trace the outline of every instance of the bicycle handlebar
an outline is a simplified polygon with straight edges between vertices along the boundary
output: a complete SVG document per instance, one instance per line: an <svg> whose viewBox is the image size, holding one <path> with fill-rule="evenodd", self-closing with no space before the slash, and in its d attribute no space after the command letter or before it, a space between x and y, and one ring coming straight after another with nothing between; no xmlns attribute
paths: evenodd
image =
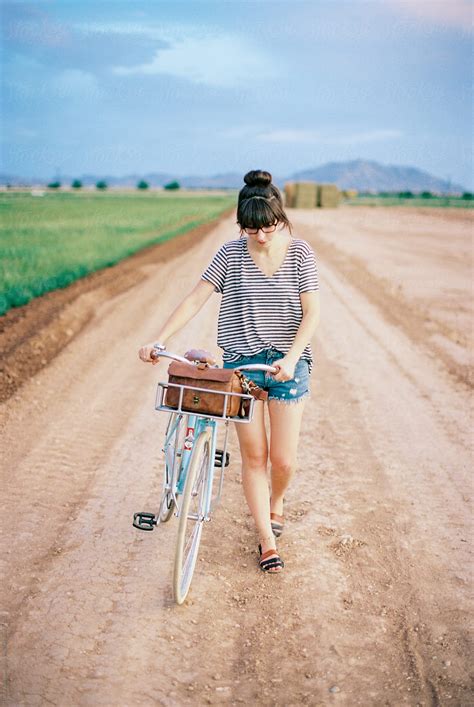
<svg viewBox="0 0 474 707"><path fill-rule="evenodd" d="M169 352L158 347L155 347L155 350L151 352L150 357L153 359L164 357L188 364L193 362L180 355ZM272 373L277 373L279 369L276 367L264 364L248 364L237 367L232 370L255 370L264 371ZM211 366L212 367L218 368L217 364L216 366Z"/></svg>
<svg viewBox="0 0 474 707"><path fill-rule="evenodd" d="M156 359L162 357L170 358L177 361L189 364L191 361L182 356L175 354L159 349L156 349L149 354L152 359Z"/></svg>

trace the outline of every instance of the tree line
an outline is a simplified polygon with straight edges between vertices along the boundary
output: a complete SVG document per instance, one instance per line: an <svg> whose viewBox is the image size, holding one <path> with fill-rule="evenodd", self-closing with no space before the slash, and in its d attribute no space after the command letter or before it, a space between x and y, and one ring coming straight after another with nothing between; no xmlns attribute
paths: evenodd
<svg viewBox="0 0 474 707"><path fill-rule="evenodd" d="M169 190L175 190L180 188L180 185L178 181L173 181L165 184L163 188ZM100 180L95 183L95 188L99 190L106 190L109 186L105 180ZM150 188L150 184L144 180L140 180L136 185L136 189L141 190L145 190ZM47 184L47 187L53 189L58 189L63 185L58 179ZM82 181L78 179L74 179L71 183L71 188L76 189L81 189L83 185Z"/></svg>

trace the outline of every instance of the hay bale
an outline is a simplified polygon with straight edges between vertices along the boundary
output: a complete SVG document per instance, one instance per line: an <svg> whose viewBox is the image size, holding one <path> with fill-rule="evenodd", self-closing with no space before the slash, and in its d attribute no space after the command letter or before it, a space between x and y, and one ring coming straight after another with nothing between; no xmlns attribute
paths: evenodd
<svg viewBox="0 0 474 707"><path fill-rule="evenodd" d="M317 203L319 207L324 208L334 208L338 206L340 201L340 192L338 188L335 184L321 184L318 188L318 192Z"/></svg>
<svg viewBox="0 0 474 707"><path fill-rule="evenodd" d="M284 186L285 202L285 206L290 208L294 206L295 194L295 182L286 182Z"/></svg>
<svg viewBox="0 0 474 707"><path fill-rule="evenodd" d="M297 208L315 208L317 204L318 185L314 182L296 182L295 186L294 207Z"/></svg>

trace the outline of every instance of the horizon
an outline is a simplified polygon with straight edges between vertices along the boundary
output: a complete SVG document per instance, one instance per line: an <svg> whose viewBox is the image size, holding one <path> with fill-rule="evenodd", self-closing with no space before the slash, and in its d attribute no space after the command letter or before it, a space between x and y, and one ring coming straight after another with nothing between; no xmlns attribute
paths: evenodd
<svg viewBox="0 0 474 707"><path fill-rule="evenodd" d="M0 173L0 187L46 187L48 181L59 181L61 189L72 189L72 181L89 178L93 181L111 179L125 179L142 180L153 176L166 175L166 179L199 179L244 176L237 172L223 171L212 174L181 174L152 171L147 173L133 172L117 175L106 173L57 174L52 177L36 175L29 177L22 177ZM415 169L430 178L442 180L439 176L422 171L413 165L400 165L386 164L373 160L365 160L361 157L343 162L329 162L309 168L310 171L325 168L329 168L335 165L369 164L384 168L391 168L411 170ZM411 188L414 194L428 190L434 194L461 193L469 190L463 185L451 181L445 182L443 187L427 187ZM341 190L355 188L362 193L397 193L408 189L407 187L391 188L381 187L377 189L354 186L340 187ZM188 188L192 191L202 189L234 191L239 191L239 186L198 186L180 185L180 190L184 191ZM272 181L277 184L287 180L296 178L296 173L281 175L272 174ZM132 184L107 184L107 189L137 188L136 183L132 188ZM13 185L9 184L8 180L4 181L5 177L12 177L16 180L23 178L26 182ZM164 186L149 184L147 188L151 190L162 190ZM90 189L95 188L95 184L83 183L81 188ZM71 181L71 183L66 183L65 179ZM315 181L309 177L309 181ZM320 181L319 177L316 181Z"/></svg>
<svg viewBox="0 0 474 707"><path fill-rule="evenodd" d="M165 173L201 177L245 172L261 164L278 178L331 163L366 161L388 166L414 168L474 190L472 163L472 105L470 101L471 3L455 0L447 7L437 2L390 0L382 3L375 0L272 3L272 8L253 1L228 6L209 0L175 3L142 1L129 6L122 3L3 3L4 99L3 173L20 178L56 179L58 175L98 174L117 178L131 174Z"/></svg>

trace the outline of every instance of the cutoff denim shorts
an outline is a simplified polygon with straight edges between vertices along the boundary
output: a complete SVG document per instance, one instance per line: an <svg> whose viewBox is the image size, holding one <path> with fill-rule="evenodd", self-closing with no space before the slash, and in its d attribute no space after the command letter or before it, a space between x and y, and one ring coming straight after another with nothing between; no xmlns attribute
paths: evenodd
<svg viewBox="0 0 474 707"><path fill-rule="evenodd" d="M263 371L243 371L244 375L255 383L264 390L268 392L268 400L277 400L283 403L291 403L298 402L302 399L309 396L310 392L309 381L309 365L306 359L300 358L296 365L293 379L282 382L274 380L274 374ZM271 365L279 359L283 358L285 354L274 348L269 348L253 356L248 357L242 356L236 360L231 362L224 362L223 368L236 368L240 365L249 364L264 364Z"/></svg>

